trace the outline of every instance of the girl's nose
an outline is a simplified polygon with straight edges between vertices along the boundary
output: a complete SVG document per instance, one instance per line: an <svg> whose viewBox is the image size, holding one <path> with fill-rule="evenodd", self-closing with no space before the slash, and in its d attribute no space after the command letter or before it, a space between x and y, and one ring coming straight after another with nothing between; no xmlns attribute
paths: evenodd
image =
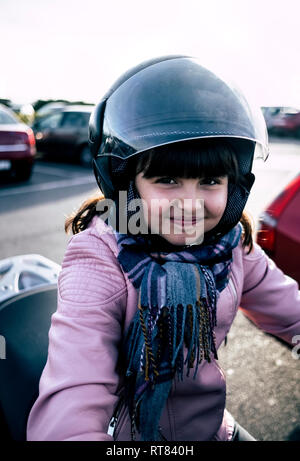
<svg viewBox="0 0 300 461"><path fill-rule="evenodd" d="M178 211L181 215L184 214L187 219L190 217L196 218L194 217L200 218L204 212L204 200L200 198L199 199L199 194L195 195L196 196L191 196L191 194L187 194L186 196L182 196L179 198L174 200L172 203L173 207L178 209Z"/></svg>
<svg viewBox="0 0 300 461"><path fill-rule="evenodd" d="M180 193L180 197L178 200L178 207L190 210L195 211L203 207L203 199L199 195L198 180L187 180L181 189Z"/></svg>

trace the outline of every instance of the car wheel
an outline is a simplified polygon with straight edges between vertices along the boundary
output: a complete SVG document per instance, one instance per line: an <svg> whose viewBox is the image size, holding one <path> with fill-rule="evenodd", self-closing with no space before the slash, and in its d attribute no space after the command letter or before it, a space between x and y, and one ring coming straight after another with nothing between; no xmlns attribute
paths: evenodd
<svg viewBox="0 0 300 461"><path fill-rule="evenodd" d="M87 145L83 147L80 153L80 162L82 166L87 167L91 167L92 165L92 158L93 160L92 154L88 145Z"/></svg>
<svg viewBox="0 0 300 461"><path fill-rule="evenodd" d="M33 169L33 165L31 163L30 165L26 164L19 164L13 168L12 173L13 177L18 181L24 181L29 180L32 174Z"/></svg>

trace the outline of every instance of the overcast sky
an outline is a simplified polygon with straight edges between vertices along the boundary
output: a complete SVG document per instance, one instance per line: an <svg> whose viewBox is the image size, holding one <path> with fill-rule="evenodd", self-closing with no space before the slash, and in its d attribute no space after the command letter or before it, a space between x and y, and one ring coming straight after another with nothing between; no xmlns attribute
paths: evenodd
<svg viewBox="0 0 300 461"><path fill-rule="evenodd" d="M89 0L0 0L0 47L1 51L0 98L9 98L17 102L31 102L40 98L59 98L97 102L112 83L122 72L146 59L167 54L186 54L199 57L204 65L223 72L234 79L261 105L295 105L300 107L300 0Z"/></svg>

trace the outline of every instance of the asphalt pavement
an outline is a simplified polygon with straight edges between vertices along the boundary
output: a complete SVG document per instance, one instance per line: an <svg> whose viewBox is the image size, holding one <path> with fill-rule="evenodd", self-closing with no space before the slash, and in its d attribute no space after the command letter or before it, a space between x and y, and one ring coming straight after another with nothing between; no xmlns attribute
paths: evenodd
<svg viewBox="0 0 300 461"><path fill-rule="evenodd" d="M239 422L258 440L269 441L300 440L300 388L298 383L300 376L300 360L293 357L291 349L272 337L261 332L239 312L229 333L227 345L222 346L219 352L219 360L227 379L227 408ZM61 264L69 237L64 232L65 217L76 210L85 199L98 191L92 172L76 164L56 163L37 160L35 166L33 176L28 182L14 183L5 178L0 178L0 248L0 259L20 254L39 253ZM254 169L256 180L247 208L256 223L260 212L293 176L300 171L300 143L289 140L273 139L270 145L270 157L266 163L259 161L255 162Z"/></svg>

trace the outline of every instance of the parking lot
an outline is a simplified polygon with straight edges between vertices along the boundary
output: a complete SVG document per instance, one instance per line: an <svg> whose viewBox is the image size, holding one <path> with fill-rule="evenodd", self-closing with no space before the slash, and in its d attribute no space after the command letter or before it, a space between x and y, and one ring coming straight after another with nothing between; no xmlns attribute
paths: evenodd
<svg viewBox="0 0 300 461"><path fill-rule="evenodd" d="M257 330L240 312L228 336L228 344L220 350L220 362L227 377L228 398L227 407L238 421L258 440L300 440L300 394L299 383L300 361L292 357L291 350L275 339ZM64 233L64 222L67 215L76 210L87 197L97 191L96 183L91 171L76 164L71 164L37 160L34 169L34 173L29 181L20 183L3 180L0 190L0 259L15 255L27 253L39 253L61 264L69 236ZM258 161L254 167L256 182L247 207L256 223L261 211L292 177L300 171L300 142L277 139L271 142L270 157L266 164Z"/></svg>

